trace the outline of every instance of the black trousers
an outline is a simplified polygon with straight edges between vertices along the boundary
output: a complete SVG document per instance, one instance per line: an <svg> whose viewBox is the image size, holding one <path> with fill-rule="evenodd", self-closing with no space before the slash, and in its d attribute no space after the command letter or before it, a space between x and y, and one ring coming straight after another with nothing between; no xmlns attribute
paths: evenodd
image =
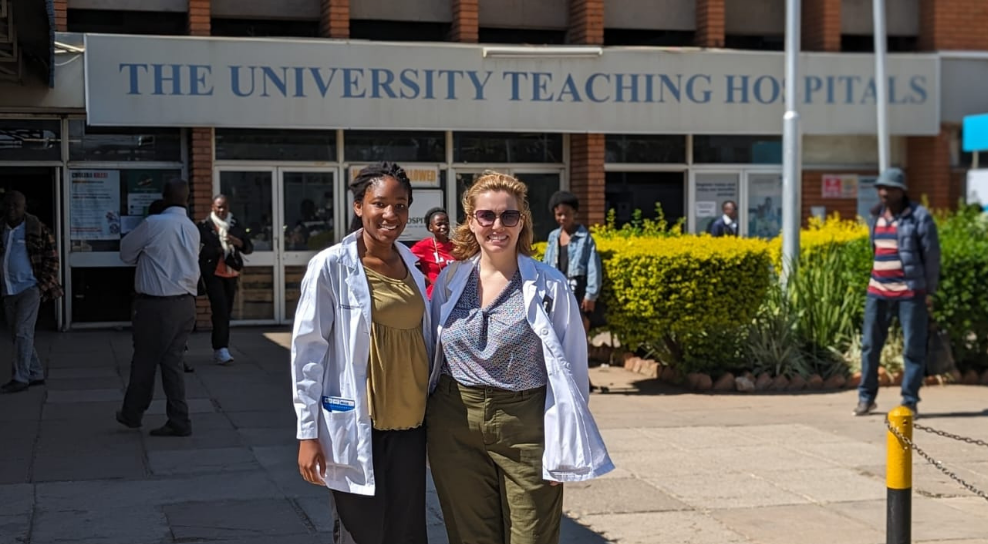
<svg viewBox="0 0 988 544"><path fill-rule="evenodd" d="M152 401L157 369L161 368L162 384L167 400L166 409L169 425L176 429L187 430L192 428L185 398L185 388L183 366L184 350L195 323L195 298L190 295L158 298L138 297L134 302L132 316L132 328L134 348L130 377L122 408L122 415L128 421L139 423Z"/></svg>
<svg viewBox="0 0 988 544"><path fill-rule="evenodd" d="M426 513L426 442L425 425L415 429L396 431L372 430L372 452L376 488L374 497L333 491L337 512L343 525L357 544L427 544Z"/></svg>
<svg viewBox="0 0 988 544"><path fill-rule="evenodd" d="M211 337L213 350L229 347L230 322L239 278L226 278L210 274L203 276L211 308L212 320L212 332Z"/></svg>

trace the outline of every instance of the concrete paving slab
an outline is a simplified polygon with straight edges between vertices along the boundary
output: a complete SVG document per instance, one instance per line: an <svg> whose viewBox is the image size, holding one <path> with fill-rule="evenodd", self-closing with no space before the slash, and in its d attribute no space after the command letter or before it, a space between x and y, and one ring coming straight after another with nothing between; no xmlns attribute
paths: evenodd
<svg viewBox="0 0 988 544"><path fill-rule="evenodd" d="M118 376L108 376L107 377L85 378L57 378L49 377L46 381L46 386L49 391L65 391L88 390L112 390L117 389L123 386Z"/></svg>
<svg viewBox="0 0 988 544"><path fill-rule="evenodd" d="M677 477L658 479L646 477L649 482L681 501L697 509L739 508L808 504L810 499L785 490L768 481L747 473L722 473L716 474L681 474Z"/></svg>
<svg viewBox="0 0 988 544"><path fill-rule="evenodd" d="M212 413L198 413L191 416L194 428L196 432L218 431L220 430L231 431L235 430L234 426L223 412L214 412Z"/></svg>
<svg viewBox="0 0 988 544"><path fill-rule="evenodd" d="M238 431L242 438L244 443L249 446L268 446L289 445L297 447L298 443L294 426L289 427L275 428L240 428Z"/></svg>
<svg viewBox="0 0 988 544"><path fill-rule="evenodd" d="M118 446L113 449L113 453L87 452L72 452L72 462L66 462L64 451L53 452L37 455L32 473L34 482L47 482L142 478L148 473L140 447L132 447L129 452Z"/></svg>
<svg viewBox="0 0 988 544"><path fill-rule="evenodd" d="M760 443L775 443L799 448L801 446L812 444L849 444L855 441L834 432L828 432L803 424L788 424L776 425L748 425L731 428Z"/></svg>
<svg viewBox="0 0 988 544"><path fill-rule="evenodd" d="M815 469L790 471L776 471L769 467L752 467L752 473L788 491L820 503L875 500L885 499L887 492L885 479L868 476L848 468Z"/></svg>
<svg viewBox="0 0 988 544"><path fill-rule="evenodd" d="M31 538L31 544L83 543L88 544L149 544L170 540L170 532L164 515L160 508L149 506L132 505L124 509L94 509L88 501L77 503L73 509L59 510L39 509L33 522Z"/></svg>
<svg viewBox="0 0 988 544"><path fill-rule="evenodd" d="M667 444L687 451L692 450L718 449L748 446L756 446L760 444L758 440L748 437L743 433L730 428L707 426L692 427L656 428L642 429L645 434L663 444Z"/></svg>
<svg viewBox="0 0 988 544"><path fill-rule="evenodd" d="M834 465L846 467L857 467L870 466L885 463L887 454L884 446L851 441L834 443L807 443L800 445L786 445L788 449L824 460Z"/></svg>
<svg viewBox="0 0 988 544"><path fill-rule="evenodd" d="M95 368L63 368L52 371L49 375L50 379L66 380L77 379L116 378L119 382L120 376L113 367L97 367Z"/></svg>
<svg viewBox="0 0 988 544"><path fill-rule="evenodd" d="M723 470L738 470L749 467L758 466L764 466L779 470L795 470L816 467L833 467L830 463L809 455L770 444L766 445L737 447L726 449L718 449L704 450L703 456L707 463L711 463Z"/></svg>
<svg viewBox="0 0 988 544"><path fill-rule="evenodd" d="M285 500L267 499L261 500L190 502L167 505L163 507L174 539L180 541L215 540L229 540L262 536L273 537L284 535L306 535L311 533L310 529L291 503Z"/></svg>
<svg viewBox="0 0 988 544"><path fill-rule="evenodd" d="M10 484L6 485L0 485L0 514L7 516L12 516L27 515L32 511L34 502L34 485L30 484Z"/></svg>
<svg viewBox="0 0 988 544"><path fill-rule="evenodd" d="M942 501L914 496L912 507L912 536L915 541L934 540L978 539L988 537L988 510L987 506L981 516L974 515L943 503ZM850 519L856 520L884 532L886 525L886 505L884 500L828 505L829 508Z"/></svg>
<svg viewBox="0 0 988 544"><path fill-rule="evenodd" d="M229 429L207 430L199 431L196 427L194 416L192 420L193 435L186 437L159 437L147 436L145 440L145 447L149 453L153 451L184 450L192 450L243 447L244 443L237 431ZM166 423L164 418L154 422L154 418L145 418L145 427L153 428Z"/></svg>
<svg viewBox="0 0 988 544"><path fill-rule="evenodd" d="M21 544L29 542L29 537L31 522L31 518L30 514L21 514L15 515L4 512L0 517L0 544Z"/></svg>
<svg viewBox="0 0 988 544"><path fill-rule="evenodd" d="M255 410L241 411L226 411L225 413L236 428L286 428L294 429L296 425L296 417L294 413L291 409L283 409L274 411Z"/></svg>
<svg viewBox="0 0 988 544"><path fill-rule="evenodd" d="M148 462L151 473L156 476L164 476L203 473L260 471L261 467L247 448L216 448L214 449L148 451ZM255 477L255 474L244 474L244 477Z"/></svg>
<svg viewBox="0 0 988 544"><path fill-rule="evenodd" d="M714 518L753 541L765 544L792 544L795 540L802 544L832 544L836 542L843 544L877 544L885 541L884 524L880 531L870 524L856 521L823 506L810 504L743 509L718 510L711 513ZM852 503L842 503L837 507L842 507Z"/></svg>
<svg viewBox="0 0 988 544"><path fill-rule="evenodd" d="M115 411L120 409L122 401L104 401L102 402L74 402L48 403L44 405L41 418L45 421L72 420L86 422L105 420L110 421L115 421L114 417Z"/></svg>
<svg viewBox="0 0 988 544"><path fill-rule="evenodd" d="M215 407L209 398L193 398L187 397L186 401L188 405L190 415L206 413L216 413ZM167 401L163 394L153 400L145 415L156 416L162 416L166 414L166 405Z"/></svg>
<svg viewBox="0 0 988 544"><path fill-rule="evenodd" d="M299 448L297 444L294 445L270 446L255 446L250 448L258 462L263 467L270 470L287 468L297 470L298 464L298 454Z"/></svg>
<svg viewBox="0 0 988 544"><path fill-rule="evenodd" d="M575 520L603 538L599 542L619 542L623 544L654 544L658 542L665 544L726 544L747 542L744 537L710 516L697 512L654 512L646 513L581 516Z"/></svg>
<svg viewBox="0 0 988 544"><path fill-rule="evenodd" d="M299 473L297 466L293 468L283 468L266 471L266 477L270 481L278 488L280 494L286 498L295 499L313 498L323 500L328 490L324 487L310 484L303 479Z"/></svg>
<svg viewBox="0 0 988 544"><path fill-rule="evenodd" d="M53 391L49 391L48 397L46 402L50 404L63 403L98 402L122 402L125 390L121 389L108 388L108 389L73 390Z"/></svg>
<svg viewBox="0 0 988 544"><path fill-rule="evenodd" d="M969 497L962 497L939 500L940 503L949 507L977 516L983 516L988 517L988 501L973 495Z"/></svg>
<svg viewBox="0 0 988 544"><path fill-rule="evenodd" d="M578 515L617 513L654 512L682 510L688 510L690 507L643 480L631 478L627 479L594 480L587 482L569 483L565 485L564 500L564 511Z"/></svg>

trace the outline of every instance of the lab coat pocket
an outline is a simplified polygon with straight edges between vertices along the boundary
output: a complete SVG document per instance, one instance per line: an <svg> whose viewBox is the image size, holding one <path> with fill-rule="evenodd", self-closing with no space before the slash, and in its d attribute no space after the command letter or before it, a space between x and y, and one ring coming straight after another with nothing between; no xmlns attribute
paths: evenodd
<svg viewBox="0 0 988 544"><path fill-rule="evenodd" d="M333 466L358 467L357 431L357 410L341 411L330 411L323 408L324 438L323 448L327 464Z"/></svg>

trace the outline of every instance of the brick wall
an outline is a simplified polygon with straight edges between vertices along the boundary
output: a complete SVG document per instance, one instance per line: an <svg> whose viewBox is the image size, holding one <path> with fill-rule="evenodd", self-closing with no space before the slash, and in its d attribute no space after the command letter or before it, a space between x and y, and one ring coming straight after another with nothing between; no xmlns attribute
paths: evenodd
<svg viewBox="0 0 988 544"><path fill-rule="evenodd" d="M725 22L726 18L725 9L725 0L696 0L696 32L695 37L697 46L709 48L723 48L725 41Z"/></svg>
<svg viewBox="0 0 988 544"><path fill-rule="evenodd" d="M350 5L349 0L321 0L321 9L320 32L323 37L338 39L348 39L350 35Z"/></svg>
<svg viewBox="0 0 988 544"><path fill-rule="evenodd" d="M451 0L452 22L450 30L449 40L454 42L477 43L479 40L479 0Z"/></svg>
<svg viewBox="0 0 988 544"><path fill-rule="evenodd" d="M854 219L857 215L857 199L823 198L822 181L824 174L856 174L864 176L875 176L878 172L865 170L859 171L834 171L830 170L822 171L818 170L812 171L803 170L802 179L802 194L801 223L805 226L812 215L812 207L825 206L827 217L837 213L844 219Z"/></svg>
<svg viewBox="0 0 988 544"><path fill-rule="evenodd" d="M54 10L54 17L55 29L56 31L65 32L67 31L67 6L68 0L54 0L53 4Z"/></svg>
<svg viewBox="0 0 988 544"><path fill-rule="evenodd" d="M605 136L601 134L572 134L570 142L570 189L579 199L581 203L581 219L586 225L601 224L605 221L605 174L604 170L605 148Z"/></svg>
<svg viewBox="0 0 988 544"><path fill-rule="evenodd" d="M194 220L198 221L207 217L211 209L211 200L213 195L214 129L199 127L190 129L189 170L189 178L191 190L191 207ZM197 302L197 319L196 326L197 330L211 330L209 303L207 297L198 297Z"/></svg>
<svg viewBox="0 0 988 544"><path fill-rule="evenodd" d="M192 36L209 36L211 33L211 0L188 0L188 33Z"/></svg>
<svg viewBox="0 0 988 544"><path fill-rule="evenodd" d="M950 139L948 131L942 129L939 135L926 137L909 137L907 144L907 166L906 173L910 196L917 200L925 196L933 208L952 208L957 204L954 195L960 195L960 185L952 188L952 178L950 162Z"/></svg>
<svg viewBox="0 0 988 544"><path fill-rule="evenodd" d="M923 50L988 50L988 3L984 0L920 0L920 28L919 47Z"/></svg>
<svg viewBox="0 0 988 544"><path fill-rule="evenodd" d="M567 36L568 43L577 44L602 45L604 41L604 0L569 0L569 26Z"/></svg>
<svg viewBox="0 0 988 544"><path fill-rule="evenodd" d="M801 25L801 35L802 49L809 51L816 51L839 52L841 45L841 0L803 0L802 4Z"/></svg>

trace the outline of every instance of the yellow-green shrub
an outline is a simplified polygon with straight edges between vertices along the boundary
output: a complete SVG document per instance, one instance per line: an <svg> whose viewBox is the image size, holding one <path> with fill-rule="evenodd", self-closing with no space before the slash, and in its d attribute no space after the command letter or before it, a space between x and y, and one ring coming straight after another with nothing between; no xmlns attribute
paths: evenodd
<svg viewBox="0 0 988 544"><path fill-rule="evenodd" d="M603 293L609 330L617 334L625 346L634 346L642 342L655 343L705 331L735 328L750 322L762 301L770 280L771 260L768 242L753 239L716 238L705 236L615 238L599 240L597 244L602 257L605 276Z"/></svg>

